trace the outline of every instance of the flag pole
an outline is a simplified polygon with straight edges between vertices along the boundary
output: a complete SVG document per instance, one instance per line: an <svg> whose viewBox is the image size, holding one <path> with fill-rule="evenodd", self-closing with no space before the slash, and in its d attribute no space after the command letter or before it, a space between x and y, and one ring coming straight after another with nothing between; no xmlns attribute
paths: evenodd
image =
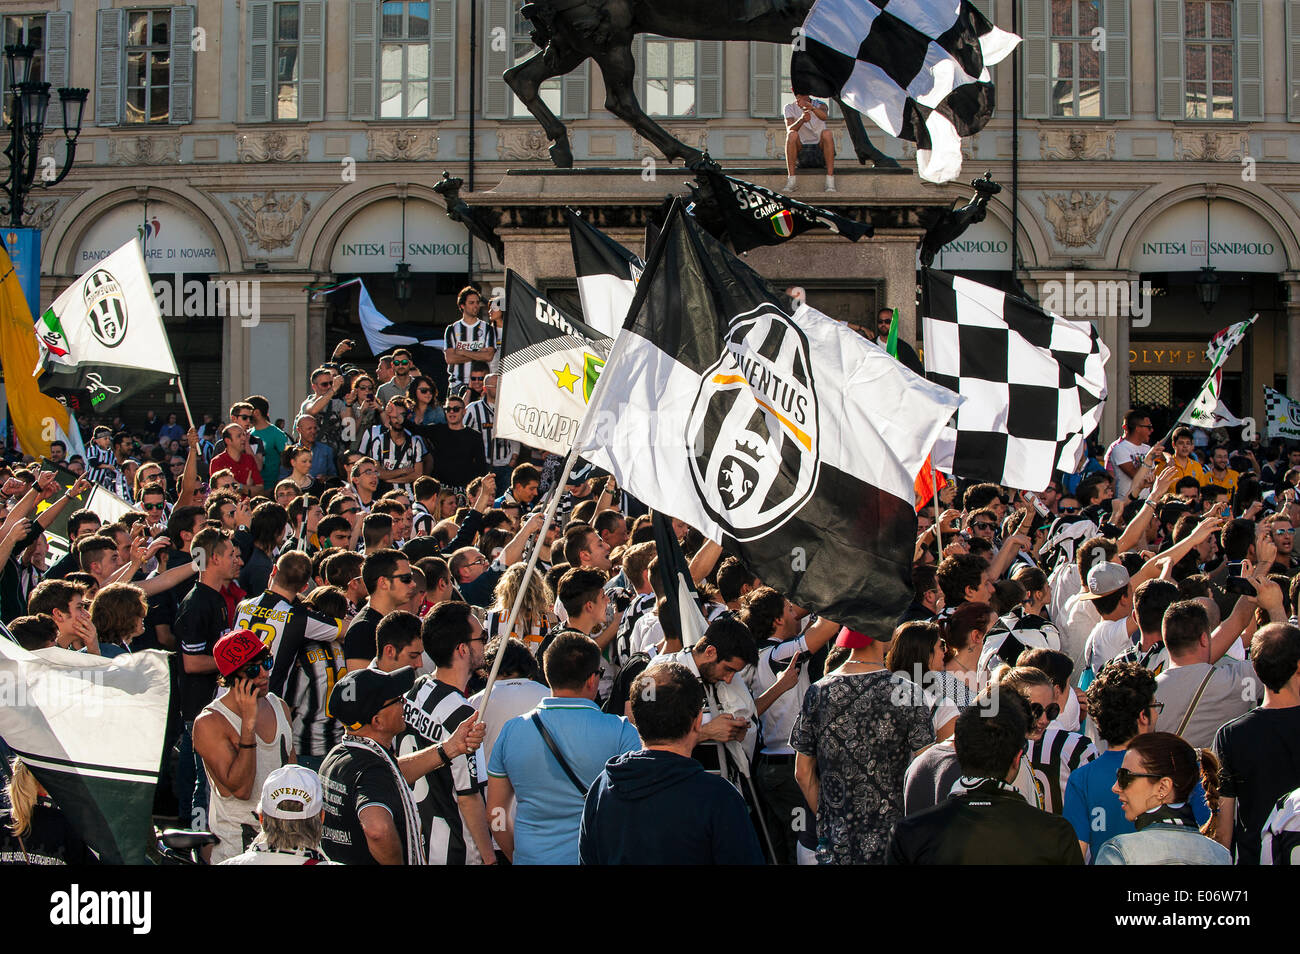
<svg viewBox="0 0 1300 954"><path fill-rule="evenodd" d="M937 544L937 561L943 561L943 545L940 524L940 513L938 497L938 488L936 470L933 460L932 452L929 458L932 488L932 499L935 517L934 527Z"/></svg>

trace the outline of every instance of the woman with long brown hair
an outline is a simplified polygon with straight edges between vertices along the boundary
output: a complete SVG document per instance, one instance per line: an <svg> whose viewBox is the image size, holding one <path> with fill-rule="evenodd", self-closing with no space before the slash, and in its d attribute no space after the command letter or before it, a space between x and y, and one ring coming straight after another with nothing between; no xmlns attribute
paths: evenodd
<svg viewBox="0 0 1300 954"><path fill-rule="evenodd" d="M1179 736L1165 731L1137 735L1129 744L1112 790L1119 798L1126 819L1134 823L1136 831L1115 836L1099 848L1096 865L1165 864L1231 865L1231 853L1212 838L1218 807L1218 762L1206 749L1199 752ZM1197 782L1202 780L1212 815L1204 828L1198 830L1192 808L1192 794Z"/></svg>

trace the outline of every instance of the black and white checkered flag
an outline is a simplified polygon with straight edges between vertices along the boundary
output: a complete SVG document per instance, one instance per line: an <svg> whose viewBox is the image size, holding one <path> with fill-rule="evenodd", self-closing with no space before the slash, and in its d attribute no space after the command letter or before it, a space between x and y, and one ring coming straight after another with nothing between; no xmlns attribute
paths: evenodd
<svg viewBox="0 0 1300 954"><path fill-rule="evenodd" d="M792 58L792 86L795 93L837 97L893 135L916 143L919 176L927 181L946 182L959 177L961 167L961 137L976 134L991 118L996 97L988 68L1011 54L1021 38L993 26L969 0L817 0L806 18Z"/></svg>
<svg viewBox="0 0 1300 954"><path fill-rule="evenodd" d="M934 447L934 466L952 475L1035 491L1045 489L1055 469L1073 473L1082 461L1086 439L1098 425L1107 390L1104 366L1110 353L1092 324L1066 320L986 286L931 268L925 279L924 356L926 377L968 398Z"/></svg>

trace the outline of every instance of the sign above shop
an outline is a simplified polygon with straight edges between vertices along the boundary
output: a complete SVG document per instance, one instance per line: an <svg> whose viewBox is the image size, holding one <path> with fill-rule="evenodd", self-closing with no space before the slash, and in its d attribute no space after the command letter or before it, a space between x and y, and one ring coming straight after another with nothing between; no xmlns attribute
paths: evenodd
<svg viewBox="0 0 1300 954"><path fill-rule="evenodd" d="M941 248L934 261L934 267L949 271L1011 271L1010 251L1011 245L1011 231L991 213L983 221L972 226L956 239ZM918 249L916 264L917 270L921 268Z"/></svg>
<svg viewBox="0 0 1300 954"><path fill-rule="evenodd" d="M441 272L462 273L467 271L470 237L464 227L450 220L442 207L423 200L409 200L406 204L406 250L402 246L402 202L397 199L386 199L371 204L358 213L347 223L334 248L330 268L336 273L363 273L392 272L399 262L406 261L414 272Z"/></svg>
<svg viewBox="0 0 1300 954"><path fill-rule="evenodd" d="M1209 205L1209 265L1222 272L1278 273L1287 269L1285 249L1271 226L1255 212L1231 200L1217 199ZM1207 263L1207 213L1205 200L1190 200L1174 206L1163 213L1146 229L1137 247L1131 269L1141 272L1197 271Z"/></svg>
<svg viewBox="0 0 1300 954"><path fill-rule="evenodd" d="M152 273L216 273L222 268L218 250L206 223L175 206L151 200L147 205L143 203L132 203L115 207L97 220L83 237L73 267L79 274L135 237L140 238L147 268Z"/></svg>
<svg viewBox="0 0 1300 954"><path fill-rule="evenodd" d="M1205 341L1131 341L1129 351L1130 372L1208 375L1211 366L1205 355ZM1242 371L1242 348L1232 351L1224 366L1226 372L1233 373Z"/></svg>

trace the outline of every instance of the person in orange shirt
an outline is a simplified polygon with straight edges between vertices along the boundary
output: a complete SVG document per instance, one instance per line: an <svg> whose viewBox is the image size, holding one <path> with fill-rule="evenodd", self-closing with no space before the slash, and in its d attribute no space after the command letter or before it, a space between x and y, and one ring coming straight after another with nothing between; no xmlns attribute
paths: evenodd
<svg viewBox="0 0 1300 954"><path fill-rule="evenodd" d="M1230 494L1235 494L1240 476L1238 472L1229 468L1229 453L1226 446L1218 445L1211 451L1210 466L1205 483L1213 483L1228 490Z"/></svg>
<svg viewBox="0 0 1300 954"><path fill-rule="evenodd" d="M1166 458L1157 472L1162 473L1170 467L1177 473L1179 480L1188 476L1195 477L1202 486L1210 482L1206 468L1192 456L1193 440L1191 429L1185 426L1180 426L1173 431L1172 439L1174 454Z"/></svg>

